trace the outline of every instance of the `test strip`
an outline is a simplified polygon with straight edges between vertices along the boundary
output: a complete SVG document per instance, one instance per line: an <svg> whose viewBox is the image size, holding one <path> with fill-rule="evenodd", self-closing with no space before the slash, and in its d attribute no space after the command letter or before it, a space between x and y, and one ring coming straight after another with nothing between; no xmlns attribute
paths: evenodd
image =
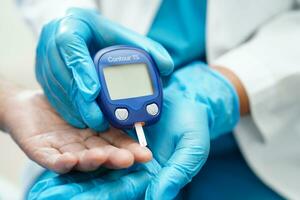
<svg viewBox="0 0 300 200"><path fill-rule="evenodd" d="M141 146L146 147L147 145L147 143L144 132L142 125L143 124L139 122L134 124L136 132L138 139L139 142Z"/></svg>

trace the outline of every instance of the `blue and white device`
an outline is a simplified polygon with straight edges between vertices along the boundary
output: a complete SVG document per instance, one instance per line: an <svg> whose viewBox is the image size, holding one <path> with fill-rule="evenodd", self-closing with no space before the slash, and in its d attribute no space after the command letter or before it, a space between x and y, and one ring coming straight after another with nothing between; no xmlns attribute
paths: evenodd
<svg viewBox="0 0 300 200"><path fill-rule="evenodd" d="M150 125L158 121L161 113L162 97L163 96L162 91L161 81L156 64L148 53L141 49L129 46L113 46L100 50L95 56L94 61L100 82L101 86L101 90L97 100L97 102L108 121L115 127L129 129L134 127L136 123L140 123L143 125Z"/></svg>

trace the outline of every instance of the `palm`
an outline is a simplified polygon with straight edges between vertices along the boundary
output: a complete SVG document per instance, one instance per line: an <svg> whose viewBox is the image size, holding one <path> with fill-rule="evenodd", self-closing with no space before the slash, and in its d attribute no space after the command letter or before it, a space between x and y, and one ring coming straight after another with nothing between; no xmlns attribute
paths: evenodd
<svg viewBox="0 0 300 200"><path fill-rule="evenodd" d="M51 196L56 198L65 199L76 197L75 199L139 199L143 198L144 192L146 189L146 199L160 199L163 197L166 199L173 198L184 185L198 172L205 161L209 150L209 137L207 121L207 115L203 110L200 105L191 101L181 100L177 100L170 95L172 92L165 91L163 111L160 121L154 125L145 129L148 143L154 155L154 159L147 163L134 165L134 166L125 170L113 170L104 174L100 171L94 173L92 178L83 173L78 175L69 174L72 178L68 180L68 184L62 187L57 187L57 183L56 179L64 180L70 178L62 176L48 179L41 182L34 187L32 195L37 195L44 198L49 196L51 190ZM49 186L44 192L40 192L44 189L37 187L41 184L47 183ZM165 192L169 187L177 190L170 192ZM78 183L74 180L74 176L79 176ZM71 186L78 184L76 188ZM118 187L118 191L114 190Z"/></svg>
<svg viewBox="0 0 300 200"><path fill-rule="evenodd" d="M52 109L42 94L34 93L36 94L29 93L26 95L23 94L21 98L16 98L12 103L14 107L9 115L8 120L14 124L10 123L10 131L13 137L20 146L29 157L43 166L62 173L70 170L75 167L77 170L86 171L93 170L102 165L113 168L123 168L132 165L134 161L148 161L151 157L151 151L140 147L136 142L120 131L112 128L106 132L98 135L90 129L78 129L71 126L61 119L59 115ZM17 126L13 125L18 122Z"/></svg>

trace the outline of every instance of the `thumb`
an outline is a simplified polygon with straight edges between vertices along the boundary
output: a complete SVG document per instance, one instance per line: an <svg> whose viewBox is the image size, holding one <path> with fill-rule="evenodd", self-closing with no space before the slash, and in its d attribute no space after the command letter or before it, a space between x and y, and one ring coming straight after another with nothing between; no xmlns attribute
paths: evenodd
<svg viewBox="0 0 300 200"><path fill-rule="evenodd" d="M97 45L99 49L114 45L128 45L138 47L146 51L150 54L157 65L159 72L164 76L168 75L172 72L174 68L174 64L172 58L164 47L160 44L142 35L130 30L107 19L96 12L93 12L89 10L79 9L74 8L69 10L67 15L79 18L83 21L90 27L93 37L93 42Z"/></svg>
<svg viewBox="0 0 300 200"><path fill-rule="evenodd" d="M193 130L183 133L182 137L178 141L173 154L167 162L163 166L159 173L153 178L148 187L146 191L146 199L157 200L164 199L174 199L180 191L186 184L190 182L193 177L197 174L206 161L209 153L209 147L210 143L208 123L204 120L208 117L200 117L198 121L192 123L194 127ZM204 115L206 115L205 112L200 112ZM190 127L189 125L186 126Z"/></svg>

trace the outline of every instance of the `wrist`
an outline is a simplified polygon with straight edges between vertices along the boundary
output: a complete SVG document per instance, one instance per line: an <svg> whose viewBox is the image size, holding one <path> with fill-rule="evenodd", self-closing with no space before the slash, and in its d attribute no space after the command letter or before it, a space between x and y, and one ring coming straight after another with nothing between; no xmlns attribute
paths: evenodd
<svg viewBox="0 0 300 200"><path fill-rule="evenodd" d="M211 138L215 138L222 134L232 131L236 124L237 124L240 117L239 104L239 98L236 90L232 83L223 75L202 62L195 62L174 72L169 79L167 89L174 90L171 92L178 92L183 95L183 98L188 98L200 106L203 106L207 108L207 116L209 120L209 125Z"/></svg>
<svg viewBox="0 0 300 200"><path fill-rule="evenodd" d="M239 100L240 116L246 115L250 113L250 110L249 99L245 89L242 83L238 77L230 70L227 68L219 66L212 66L213 69L217 71L225 77L233 86L238 96Z"/></svg>
<svg viewBox="0 0 300 200"><path fill-rule="evenodd" d="M13 99L22 91L25 90L7 81L1 80L0 81L0 129L6 131L9 129L8 126L7 118L8 115L14 107L13 103Z"/></svg>

